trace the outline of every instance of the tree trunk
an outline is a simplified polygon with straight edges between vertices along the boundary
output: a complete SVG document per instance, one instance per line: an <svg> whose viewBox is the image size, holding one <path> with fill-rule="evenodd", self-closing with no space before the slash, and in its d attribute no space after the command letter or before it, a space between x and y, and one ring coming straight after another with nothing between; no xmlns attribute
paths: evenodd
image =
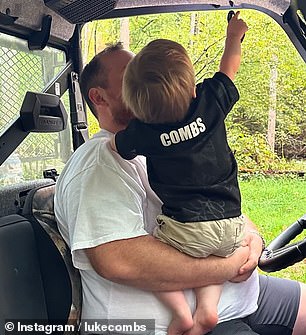
<svg viewBox="0 0 306 335"><path fill-rule="evenodd" d="M277 65L278 59L276 55L273 55L272 58L270 73L270 103L269 107L268 126L268 132L267 137L268 143L272 152L274 152L275 148L275 140L276 118L276 113L277 91Z"/></svg>
<svg viewBox="0 0 306 335"><path fill-rule="evenodd" d="M130 43L129 42L130 37L129 34L129 18L121 18L120 21L120 40L122 43L125 49L129 50Z"/></svg>
<svg viewBox="0 0 306 335"><path fill-rule="evenodd" d="M193 44L193 35L194 37L197 33L198 27L198 18L196 13L192 12L190 18L190 36L189 45L192 46Z"/></svg>
<svg viewBox="0 0 306 335"><path fill-rule="evenodd" d="M91 25L87 24L86 23L83 29L83 38L82 43L83 43L82 47L83 53L83 58L84 64L86 64L88 63L89 47L90 33L90 29Z"/></svg>
<svg viewBox="0 0 306 335"><path fill-rule="evenodd" d="M95 56L98 52L97 41L97 36L98 22L96 22L98 21L94 22L94 54Z"/></svg>

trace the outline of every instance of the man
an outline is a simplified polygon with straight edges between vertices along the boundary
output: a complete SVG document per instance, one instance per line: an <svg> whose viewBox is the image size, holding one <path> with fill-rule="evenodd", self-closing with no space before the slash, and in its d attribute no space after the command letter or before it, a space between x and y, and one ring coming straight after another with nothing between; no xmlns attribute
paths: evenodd
<svg viewBox="0 0 306 335"><path fill-rule="evenodd" d="M125 50L119 45L115 45L98 54L84 69L81 79L82 92L89 106L96 117L102 130L77 150L67 164L57 183L55 202L55 211L60 231L71 249L74 266L80 269L83 288L82 319L155 319L156 334L165 335L171 319L170 313L153 295L151 291L184 290L188 301L194 311L194 298L191 288L214 284L225 283L218 309L220 323L211 334L284 334L303 335L306 325L306 285L262 276L260 282L261 287L257 310L258 286L258 276L256 271L252 272L256 265L262 249L262 242L251 222L247 237L248 247L241 247L230 258L209 257L205 259L192 258L155 239L151 235L155 225L155 217L160 211L161 203L149 186L146 175L146 168L140 157L127 162L112 151L108 141L111 135L125 128L131 118L130 112L123 107L121 99L121 87L124 70L133 54ZM241 283L230 283L229 279Z"/></svg>

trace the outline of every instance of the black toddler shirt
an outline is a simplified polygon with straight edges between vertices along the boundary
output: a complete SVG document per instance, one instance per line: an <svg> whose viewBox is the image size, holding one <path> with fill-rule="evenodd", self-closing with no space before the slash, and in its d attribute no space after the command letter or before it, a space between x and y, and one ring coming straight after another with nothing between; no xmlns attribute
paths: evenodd
<svg viewBox="0 0 306 335"><path fill-rule="evenodd" d="M131 121L126 129L116 134L116 144L119 154L126 159L132 159L138 155L144 155L147 160L147 169L150 185L163 203L162 210L163 214L182 222L192 222L214 220L235 217L241 215L241 198L237 178L237 163L227 141L226 131L224 121L227 115L239 98L239 94L233 82L224 73L218 72L211 78L207 79L196 87L196 98L192 100L187 114L183 121L164 124L150 124L142 122L136 119Z"/></svg>

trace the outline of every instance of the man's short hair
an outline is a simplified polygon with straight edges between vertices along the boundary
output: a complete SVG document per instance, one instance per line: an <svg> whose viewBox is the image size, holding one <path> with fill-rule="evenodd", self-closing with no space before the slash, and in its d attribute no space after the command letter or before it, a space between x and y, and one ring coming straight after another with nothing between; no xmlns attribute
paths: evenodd
<svg viewBox="0 0 306 335"><path fill-rule="evenodd" d="M103 55L123 49L123 44L120 42L113 44L109 45L103 50L93 57L93 58L84 68L81 74L80 79L80 84L81 92L88 106L94 115L97 117L96 113L95 108L89 97L89 91L91 88L98 87L107 88L109 84L108 81L108 70L101 59Z"/></svg>
<svg viewBox="0 0 306 335"><path fill-rule="evenodd" d="M131 110L138 119L148 123L157 123L174 122L182 120L187 113L193 94L195 86L195 76L193 67L190 59L184 47L178 43L170 40L162 39L158 39L151 42L140 51L127 66L123 79L123 89L122 93L123 101Z"/></svg>

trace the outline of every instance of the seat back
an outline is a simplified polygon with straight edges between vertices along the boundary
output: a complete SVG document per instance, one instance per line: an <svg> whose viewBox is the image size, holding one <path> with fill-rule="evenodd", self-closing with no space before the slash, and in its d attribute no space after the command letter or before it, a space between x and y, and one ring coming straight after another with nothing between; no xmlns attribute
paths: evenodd
<svg viewBox="0 0 306 335"><path fill-rule="evenodd" d="M51 185L39 187L30 191L26 198L23 209L22 215L32 222L34 222L40 226L49 236L60 253L61 257L64 262L69 275L71 286L71 302L68 320L69 324L73 324L78 325L80 320L81 310L82 296L81 281L79 271L72 265L71 251L61 236L58 230L55 218L54 209L55 182Z"/></svg>
<svg viewBox="0 0 306 335"><path fill-rule="evenodd" d="M39 187L52 184L55 182L51 179L47 178L48 179L41 179L30 181L23 182L16 184L8 185L0 187L0 217L9 215L19 213L22 207L26 197L30 190Z"/></svg>
<svg viewBox="0 0 306 335"><path fill-rule="evenodd" d="M50 322L57 320L63 322L67 320L69 315L71 302L71 286L68 272L61 256L51 239L41 226L35 222L31 222L25 218L16 214L0 218L0 286L1 290L0 309L0 320L3 322L8 319L46 320Z"/></svg>

